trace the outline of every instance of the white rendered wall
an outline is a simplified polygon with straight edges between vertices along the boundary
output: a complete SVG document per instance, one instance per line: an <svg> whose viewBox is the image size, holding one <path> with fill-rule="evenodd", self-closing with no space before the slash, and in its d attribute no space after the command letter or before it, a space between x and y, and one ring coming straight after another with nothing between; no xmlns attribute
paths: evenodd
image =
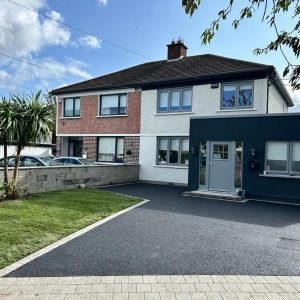
<svg viewBox="0 0 300 300"><path fill-rule="evenodd" d="M271 85L269 89L269 101L268 108L269 113L287 113L288 111L288 107L286 103L283 98L274 85Z"/></svg>
<svg viewBox="0 0 300 300"><path fill-rule="evenodd" d="M188 168L184 166L162 166L156 165L156 150L157 136L189 136L189 126L191 117L212 116L225 115L262 114L266 113L267 85L267 79L254 80L254 106L252 109L240 110L220 110L221 83L217 89L212 89L210 84L204 85L198 85L193 87L193 93L192 112L186 113L157 113L157 90L142 91L141 104L141 127L140 150L140 180L157 181L176 183L187 184L188 180Z"/></svg>
<svg viewBox="0 0 300 300"><path fill-rule="evenodd" d="M156 148L157 138L154 136L141 136L140 141L140 180L154 181L159 182L167 182L187 185L188 181L188 166L165 166L156 165Z"/></svg>

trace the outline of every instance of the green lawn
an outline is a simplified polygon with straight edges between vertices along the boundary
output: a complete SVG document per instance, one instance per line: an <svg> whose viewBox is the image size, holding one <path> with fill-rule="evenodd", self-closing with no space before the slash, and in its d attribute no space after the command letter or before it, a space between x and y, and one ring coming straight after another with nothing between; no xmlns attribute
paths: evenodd
<svg viewBox="0 0 300 300"><path fill-rule="evenodd" d="M79 189L53 192L39 194L23 200L8 201L0 202L0 269L32 253L45 246L86 226L139 202L137 199L119 195L106 191L91 189Z"/></svg>

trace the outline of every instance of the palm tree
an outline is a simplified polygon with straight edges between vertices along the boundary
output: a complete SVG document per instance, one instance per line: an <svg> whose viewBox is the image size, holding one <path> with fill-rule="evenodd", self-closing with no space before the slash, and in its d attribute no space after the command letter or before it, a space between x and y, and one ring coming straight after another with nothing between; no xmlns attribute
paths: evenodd
<svg viewBox="0 0 300 300"><path fill-rule="evenodd" d="M13 197L16 198L17 196L17 188L16 188L19 164L20 162L20 155L22 150L25 146L32 145L34 146L38 143L47 138L51 135L51 130L54 122L52 114L52 110L47 103L41 101L41 91L38 92L30 96L22 95L24 96L13 95L12 99L16 106L17 121L15 131L14 129L13 139L16 144L16 157L14 170L13 175Z"/></svg>
<svg viewBox="0 0 300 300"><path fill-rule="evenodd" d="M2 144L4 149L4 157L3 161L4 173L4 179L3 183L5 190L5 194L7 197L9 193L8 188L9 179L8 178L7 150L8 146L12 141L13 132L15 131L17 119L17 116L14 103L12 101L5 98L2 98L0 104L0 144Z"/></svg>

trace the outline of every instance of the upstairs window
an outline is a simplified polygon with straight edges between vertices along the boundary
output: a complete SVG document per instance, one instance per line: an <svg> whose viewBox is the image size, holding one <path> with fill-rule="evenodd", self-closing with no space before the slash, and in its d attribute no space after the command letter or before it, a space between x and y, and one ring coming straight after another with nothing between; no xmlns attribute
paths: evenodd
<svg viewBox="0 0 300 300"><path fill-rule="evenodd" d="M102 95L100 99L100 115L126 115L127 113L127 94L118 94L116 95Z"/></svg>
<svg viewBox="0 0 300 300"><path fill-rule="evenodd" d="M80 117L80 98L65 98L64 101L64 117Z"/></svg>
<svg viewBox="0 0 300 300"><path fill-rule="evenodd" d="M239 109L252 108L253 106L253 82L246 82L244 83L229 83L223 84L222 89L221 109Z"/></svg>
<svg viewBox="0 0 300 300"><path fill-rule="evenodd" d="M295 142L277 141L267 141L266 144L266 169L267 173L289 174L290 175L296 174L300 174L300 141Z"/></svg>
<svg viewBox="0 0 300 300"><path fill-rule="evenodd" d="M192 89L190 88L187 88L183 89L162 90L158 92L158 110L157 108L158 113L180 112L184 112L191 111L192 109Z"/></svg>

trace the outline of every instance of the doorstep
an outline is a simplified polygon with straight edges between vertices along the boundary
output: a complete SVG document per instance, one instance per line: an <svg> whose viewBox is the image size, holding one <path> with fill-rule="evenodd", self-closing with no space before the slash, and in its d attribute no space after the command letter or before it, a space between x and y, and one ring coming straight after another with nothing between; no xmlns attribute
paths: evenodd
<svg viewBox="0 0 300 300"><path fill-rule="evenodd" d="M193 191L185 192L182 194L185 196L190 196L195 197L208 198L212 199L229 201L242 202L246 202L247 200L236 194L226 192L222 192L203 190L195 190L197 191Z"/></svg>

